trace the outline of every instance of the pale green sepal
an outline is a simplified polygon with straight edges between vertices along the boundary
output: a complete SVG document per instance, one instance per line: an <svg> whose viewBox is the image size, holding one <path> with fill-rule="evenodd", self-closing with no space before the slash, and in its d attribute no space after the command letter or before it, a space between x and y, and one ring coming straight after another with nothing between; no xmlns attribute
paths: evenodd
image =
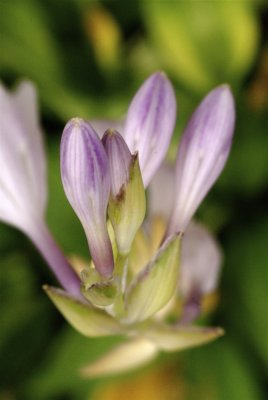
<svg viewBox="0 0 268 400"><path fill-rule="evenodd" d="M185 349L202 345L207 343L216 339L224 334L224 329L217 327L207 327L185 326L170 326L162 324L155 324L150 327L148 327L144 330L143 334L147 339L152 341L160 349L164 351L169 352L177 351Z"/></svg>
<svg viewBox="0 0 268 400"><path fill-rule="evenodd" d="M83 286L81 287L81 291L85 298L90 301L90 302L96 306L103 307L109 306L109 305L113 304L115 298L117 293L117 287L114 282L112 280L104 282L99 282L94 284L89 287Z"/></svg>
<svg viewBox="0 0 268 400"><path fill-rule="evenodd" d="M166 305L174 293L178 282L179 264L179 259L180 237L176 235L170 238L159 250L154 260L147 265L134 279L127 290L125 299L126 309L126 314L121 322L132 323L147 319Z"/></svg>
<svg viewBox="0 0 268 400"><path fill-rule="evenodd" d="M95 377L107 375L113 375L119 373L128 371L138 367L148 362L154 358L157 353L157 349L155 345L151 342L145 339L141 338L134 338L114 348L109 352L105 354L96 360L81 369L81 374L86 377Z"/></svg>
<svg viewBox="0 0 268 400"><path fill-rule="evenodd" d="M83 335L91 337L106 336L110 335L123 334L122 327L112 318L103 311L93 308L90 304L84 303L74 298L64 291L53 287L43 286L44 289L54 304L72 326Z"/></svg>
<svg viewBox="0 0 268 400"><path fill-rule="evenodd" d="M140 227L144 219L146 210L146 200L145 191L143 183L137 154L132 155L132 161L130 165L129 176L129 181L124 185L122 187L120 191L116 197L110 196L108 211L108 215L114 229L115 236L119 253L122 254L128 254L137 231Z"/></svg>

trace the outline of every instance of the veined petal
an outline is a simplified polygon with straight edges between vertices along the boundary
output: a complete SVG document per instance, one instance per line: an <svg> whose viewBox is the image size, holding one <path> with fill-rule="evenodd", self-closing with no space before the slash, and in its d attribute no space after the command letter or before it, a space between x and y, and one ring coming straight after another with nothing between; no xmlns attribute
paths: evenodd
<svg viewBox="0 0 268 400"><path fill-rule="evenodd" d="M157 347L151 342L145 339L137 337L137 338L131 339L121 345L114 348L110 351L88 365L82 368L81 372L84 377L95 377L107 375L112 375L125 372L141 366L142 365L154 359L157 354Z"/></svg>
<svg viewBox="0 0 268 400"><path fill-rule="evenodd" d="M191 222L187 229L182 241L181 260L181 278L179 283L179 287L184 298L190 297L191 293L197 292L202 295L212 292L216 288L218 281L222 259L222 255L219 247L216 241L210 232L203 226L194 222Z"/></svg>
<svg viewBox="0 0 268 400"><path fill-rule="evenodd" d="M102 140L108 159L111 181L111 193L114 198L119 195L121 189L128 183L129 179L130 167L132 160L132 156L123 138L116 130L112 129L108 129L103 136Z"/></svg>
<svg viewBox="0 0 268 400"><path fill-rule="evenodd" d="M108 166L108 160L103 145L92 127L81 119L75 118L70 121L66 126L63 133L61 144L61 173L64 189L67 197L72 207L83 225L87 238L92 258L96 268L100 274L107 277L111 275L113 270L113 258L112 249L106 226L106 211L111 188L110 176Z"/></svg>
<svg viewBox="0 0 268 400"><path fill-rule="evenodd" d="M173 89L169 81L164 73L159 72L150 76L144 83L134 97L129 107L124 128L124 137L131 152L138 152L140 164L144 185L146 187L163 160L168 149L175 124L176 114L176 101Z"/></svg>
<svg viewBox="0 0 268 400"><path fill-rule="evenodd" d="M32 183L36 197L36 204L38 201L41 211L45 208L47 199L46 170L46 158L44 148L43 136L39 122L37 100L37 94L34 86L31 82L23 81L18 86L14 94L14 101L20 117L21 122L25 129L25 134L27 135L28 139L29 150L32 156L31 160L33 172L34 170Z"/></svg>
<svg viewBox="0 0 268 400"><path fill-rule="evenodd" d="M86 336L93 337L113 335L123 334L123 328L117 323L118 322L103 311L93 307L88 303L84 303L71 296L66 292L62 290L44 285L44 289L51 300L66 319L77 331Z"/></svg>
<svg viewBox="0 0 268 400"><path fill-rule="evenodd" d="M201 202L221 172L225 164L230 151L234 128L235 114L233 97L228 86L222 85L209 93L197 108L189 122L182 138L178 153L176 169L174 206L169 225L168 233L172 234L173 232L184 231L187 225Z"/></svg>
<svg viewBox="0 0 268 400"><path fill-rule="evenodd" d="M36 102L36 93L32 84L28 82L22 82L18 87L14 93L8 93L0 84L0 107L1 111L0 130L0 219L12 224L26 231L30 229L30 220L29 216L39 217L43 217L47 198L46 173L45 159L41 131L38 121Z"/></svg>

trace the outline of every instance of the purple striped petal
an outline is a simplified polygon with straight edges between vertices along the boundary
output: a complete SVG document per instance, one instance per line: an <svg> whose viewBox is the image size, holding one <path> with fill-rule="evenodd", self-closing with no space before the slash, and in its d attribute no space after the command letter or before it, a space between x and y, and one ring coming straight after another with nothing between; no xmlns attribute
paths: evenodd
<svg viewBox="0 0 268 400"><path fill-rule="evenodd" d="M101 275L106 276L111 276L113 269L113 258L111 245L108 234L106 224L106 212L110 191L111 184L108 166L108 160L103 145L91 125L78 118L74 118L68 122L64 130L61 142L61 173L64 189L67 197L72 207L83 225L87 238L92 258L96 268Z"/></svg>
<svg viewBox="0 0 268 400"><path fill-rule="evenodd" d="M108 157L109 167L111 179L111 194L115 197L119 194L122 187L128 183L129 177L130 163L131 165L132 158L131 154L122 136L116 131L112 129L108 129L103 136L102 141Z"/></svg>
<svg viewBox="0 0 268 400"><path fill-rule="evenodd" d="M162 162L168 149L175 124L176 114L176 101L174 91L169 81L164 73L159 72L150 76L144 83L136 94L131 103L128 110L124 131L124 138L131 152L138 152L144 185L146 187Z"/></svg>
<svg viewBox="0 0 268 400"><path fill-rule="evenodd" d="M227 85L222 85L209 93L201 103L192 116L187 126L179 148L176 166L175 191L174 206L168 230L169 234L180 231L184 231L186 227L199 205L218 177L222 170L225 164L230 151L233 134L235 118L234 100L231 91Z"/></svg>
<svg viewBox="0 0 268 400"><path fill-rule="evenodd" d="M47 197L46 172L46 167L43 143L41 129L39 124L37 108L36 93L34 86L29 82L22 82L17 88L14 93L10 93L0 84L0 107L1 111L0 130L0 219L21 229L28 233L31 228L31 217L42 219L45 210Z"/></svg>

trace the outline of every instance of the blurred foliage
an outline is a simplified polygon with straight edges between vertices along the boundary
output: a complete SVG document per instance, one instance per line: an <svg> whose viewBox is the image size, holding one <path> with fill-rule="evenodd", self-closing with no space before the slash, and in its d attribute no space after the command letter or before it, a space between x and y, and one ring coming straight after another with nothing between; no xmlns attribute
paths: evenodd
<svg viewBox="0 0 268 400"><path fill-rule="evenodd" d="M259 32L259 28L252 5L246 1L236 1L232 2L212 1L198 2L191 0L185 1L172 2L156 1L140 2L144 7L144 16L149 35L161 64L173 73L183 85L194 90L203 92L220 83L227 82L238 85L248 71L253 62L257 51Z"/></svg>
<svg viewBox="0 0 268 400"><path fill-rule="evenodd" d="M235 94L237 107L237 122L233 148L226 169L198 213L199 218L207 223L219 236L225 255L225 262L220 290L220 305L211 322L226 327L226 336L214 344L170 357L161 356L154 365L122 377L90 381L81 379L78 372L80 367L92 360L120 339L90 340L82 337L68 326L42 293L41 284L55 282L44 262L26 238L11 227L0 225L1 326L0 335L0 400L119 399L134 393L140 399L225 400L261 400L267 397L268 343L267 309L268 305L268 210L268 11L266 2L250 0L234 1L155 1L33 0L0 0L0 74L5 83L11 86L24 77L33 80L38 88L44 129L47 134L47 144L50 198L47 216L49 225L58 241L68 255L73 253L88 257L86 241L82 230L66 200L60 183L59 166L59 141L64 122L73 115L87 118L108 117L120 117L126 112L128 103L139 84L154 70L163 69L169 74L174 84L178 100L180 116L170 154L174 156L176 144L187 119L202 96L212 87L223 82L230 82Z"/></svg>

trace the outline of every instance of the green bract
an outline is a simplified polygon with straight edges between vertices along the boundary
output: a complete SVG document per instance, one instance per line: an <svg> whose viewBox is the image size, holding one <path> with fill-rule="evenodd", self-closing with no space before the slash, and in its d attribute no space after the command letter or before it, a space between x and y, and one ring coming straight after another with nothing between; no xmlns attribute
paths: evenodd
<svg viewBox="0 0 268 400"><path fill-rule="evenodd" d="M137 153L132 156L132 160L129 169L129 180L126 184L122 186L118 195L114 196L111 194L108 207L108 216L113 226L119 252L125 254L129 253L134 238L144 219L146 210L146 200L144 186L142 180Z"/></svg>

